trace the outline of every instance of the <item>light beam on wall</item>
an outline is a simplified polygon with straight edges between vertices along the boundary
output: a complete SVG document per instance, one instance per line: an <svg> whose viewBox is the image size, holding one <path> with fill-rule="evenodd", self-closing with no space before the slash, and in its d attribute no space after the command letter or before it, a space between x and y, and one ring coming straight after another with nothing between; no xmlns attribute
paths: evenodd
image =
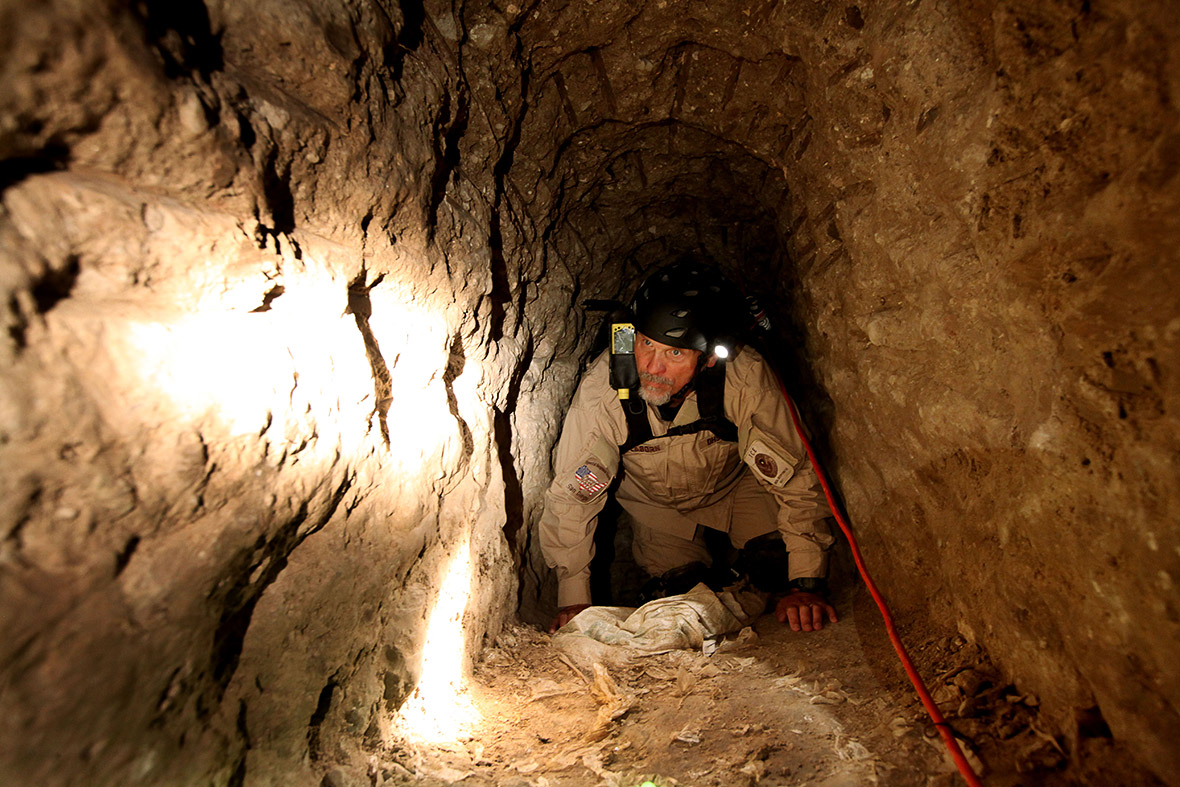
<svg viewBox="0 0 1180 787"><path fill-rule="evenodd" d="M453 405L466 414L476 412L478 369L449 378L454 340L443 308L432 308L431 298L390 280L369 290L368 337L348 310L347 285L327 274L306 273L285 279L284 291L262 311L226 306L252 300L238 293L180 314L128 322L117 366L133 370L127 382L134 415L149 424L191 423L200 429L215 428L232 443L267 442L266 457L283 456L289 472L317 473L321 466L379 456L380 485L393 506L399 502L395 492L437 482L461 459L465 440ZM395 719L399 733L411 740L434 744L462 739L480 719L467 691L467 645L463 624L472 585L470 544L466 536L450 539L450 562L438 565L437 593L427 623L419 683ZM390 400L387 443L377 429L377 401L383 392ZM234 448L217 462L226 471L232 461L258 462L258 452ZM383 391L376 390L372 352L379 352L387 379Z"/></svg>
<svg viewBox="0 0 1180 787"><path fill-rule="evenodd" d="M347 312L347 286L325 274L305 274L298 279L288 278L284 292L264 311L226 310L224 305L243 298L227 292L225 301L164 319L131 320L121 350L135 377L130 406L146 423L213 420L230 438L264 434L279 452L301 444L303 462L316 458L329 462L370 452L376 429L378 392L374 390L374 373L354 317ZM387 471L404 475L436 465L445 444L456 437L456 421L449 409L443 375L449 360L449 333L442 312L387 283L388 293L375 291L370 324L392 381L388 394L399 417L390 426L394 438L383 447Z"/></svg>
<svg viewBox="0 0 1180 787"><path fill-rule="evenodd" d="M458 741L469 736L481 717L471 700L468 690L465 662L466 640L463 624L472 581L469 543L464 539L457 546L440 584L435 606L430 615L422 655L420 678L416 689L400 710L395 721L395 730L413 741L433 744Z"/></svg>

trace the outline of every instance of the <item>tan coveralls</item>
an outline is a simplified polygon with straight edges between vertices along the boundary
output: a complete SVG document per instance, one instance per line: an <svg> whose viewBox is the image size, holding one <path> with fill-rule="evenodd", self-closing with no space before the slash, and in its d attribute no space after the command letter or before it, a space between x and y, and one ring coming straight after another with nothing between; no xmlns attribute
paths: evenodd
<svg viewBox="0 0 1180 787"><path fill-rule="evenodd" d="M698 524L725 532L738 549L750 539L778 529L789 553L789 579L826 576L828 547L834 542L824 519L832 514L794 426L777 380L758 352L744 347L727 363L724 402L725 414L738 428L738 443L725 442L708 431L650 441L631 450L622 459L624 473L616 494L619 503L635 522L637 563L653 575L690 561ZM594 530L609 487L620 467L619 447L627 436L626 419L615 390L609 386L609 358L606 352L594 362L576 392L558 444L554 479L549 489L538 535L547 564L557 570L559 607L591 603L589 566L594 553ZM672 424L662 421L654 407L646 407L653 434L658 438L672 426L691 423L700 418L695 392L689 394Z"/></svg>

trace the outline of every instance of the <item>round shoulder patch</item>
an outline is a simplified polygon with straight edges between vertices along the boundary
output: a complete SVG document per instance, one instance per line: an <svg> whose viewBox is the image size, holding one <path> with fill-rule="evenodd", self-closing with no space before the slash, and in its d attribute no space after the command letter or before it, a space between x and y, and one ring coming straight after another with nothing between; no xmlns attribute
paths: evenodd
<svg viewBox="0 0 1180 787"><path fill-rule="evenodd" d="M773 446L763 439L752 439L743 457L745 462L753 469L764 482L776 487L782 487L789 481L794 474L796 464L790 455L777 446Z"/></svg>

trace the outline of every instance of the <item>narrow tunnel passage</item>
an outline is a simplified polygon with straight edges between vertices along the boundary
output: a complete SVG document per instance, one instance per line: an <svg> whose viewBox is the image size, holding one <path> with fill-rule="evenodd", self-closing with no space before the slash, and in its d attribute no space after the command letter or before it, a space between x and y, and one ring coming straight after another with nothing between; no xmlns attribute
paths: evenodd
<svg viewBox="0 0 1180 787"><path fill-rule="evenodd" d="M685 651L603 669L555 650L541 628L556 612L556 584L536 537L558 438L575 388L598 350L599 316L582 308L588 299L625 299L651 270L687 254L708 261L765 308L775 332L767 354L800 404L874 572L941 708L993 783L1176 783L1180 645L1180 424L1178 14L1174 3L1079 0L897 3L325 0L100 4L0 0L0 315L0 782L18 784L629 784L921 783L954 780L927 737L841 545L834 574L840 623L802 639L765 617L714 658ZM464 732L466 743L411 742L408 710L431 710L424 687L463 689L497 732Z"/></svg>

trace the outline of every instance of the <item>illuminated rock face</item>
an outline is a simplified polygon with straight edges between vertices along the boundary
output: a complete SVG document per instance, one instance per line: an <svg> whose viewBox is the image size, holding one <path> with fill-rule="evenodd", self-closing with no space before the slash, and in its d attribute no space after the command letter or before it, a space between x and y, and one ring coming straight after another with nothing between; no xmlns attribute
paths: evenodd
<svg viewBox="0 0 1180 787"><path fill-rule="evenodd" d="M539 472L578 366L572 333L561 324L569 296L522 310L521 258L506 227L493 250L495 178L490 166L498 148L488 122L511 123L511 113L472 115L442 38L424 39L423 23L372 6L357 20L332 4L294 6L284 1L204 8L192 2L152 14L77 12L69 5L6 9L5 116L19 121L2 138L8 164L3 216L4 356L0 416L4 706L0 779L5 783L194 783L310 779L324 762L349 762L367 737L380 739L422 673L423 646L443 578L457 561L471 571L455 580L466 637L453 656L468 658L516 607L514 552L527 531L506 525L509 500L520 521L525 461ZM537 447L538 460L520 458L525 436ZM457 178L459 162L470 157L472 175Z"/></svg>
<svg viewBox="0 0 1180 787"><path fill-rule="evenodd" d="M356 763L365 736L380 738L416 683L442 578L469 557L470 597L461 617L469 656L517 606L536 619L551 611L551 586L528 533L538 514L562 415L594 337L580 300L621 295L651 266L685 252L705 252L764 303L784 338L779 358L818 425L870 564L894 603L977 640L1023 689L1039 694L1067 733L1073 708L1098 705L1116 738L1157 772L1175 771L1180 522L1178 399L1177 54L1173 8L1164 2L1112 6L900 4L545 3L525 16L520 4L477 4L460 19L439 5L266 1L167 4L149 12L3 3L1 280L5 331L0 347L0 697L0 782L317 783L327 763Z"/></svg>

